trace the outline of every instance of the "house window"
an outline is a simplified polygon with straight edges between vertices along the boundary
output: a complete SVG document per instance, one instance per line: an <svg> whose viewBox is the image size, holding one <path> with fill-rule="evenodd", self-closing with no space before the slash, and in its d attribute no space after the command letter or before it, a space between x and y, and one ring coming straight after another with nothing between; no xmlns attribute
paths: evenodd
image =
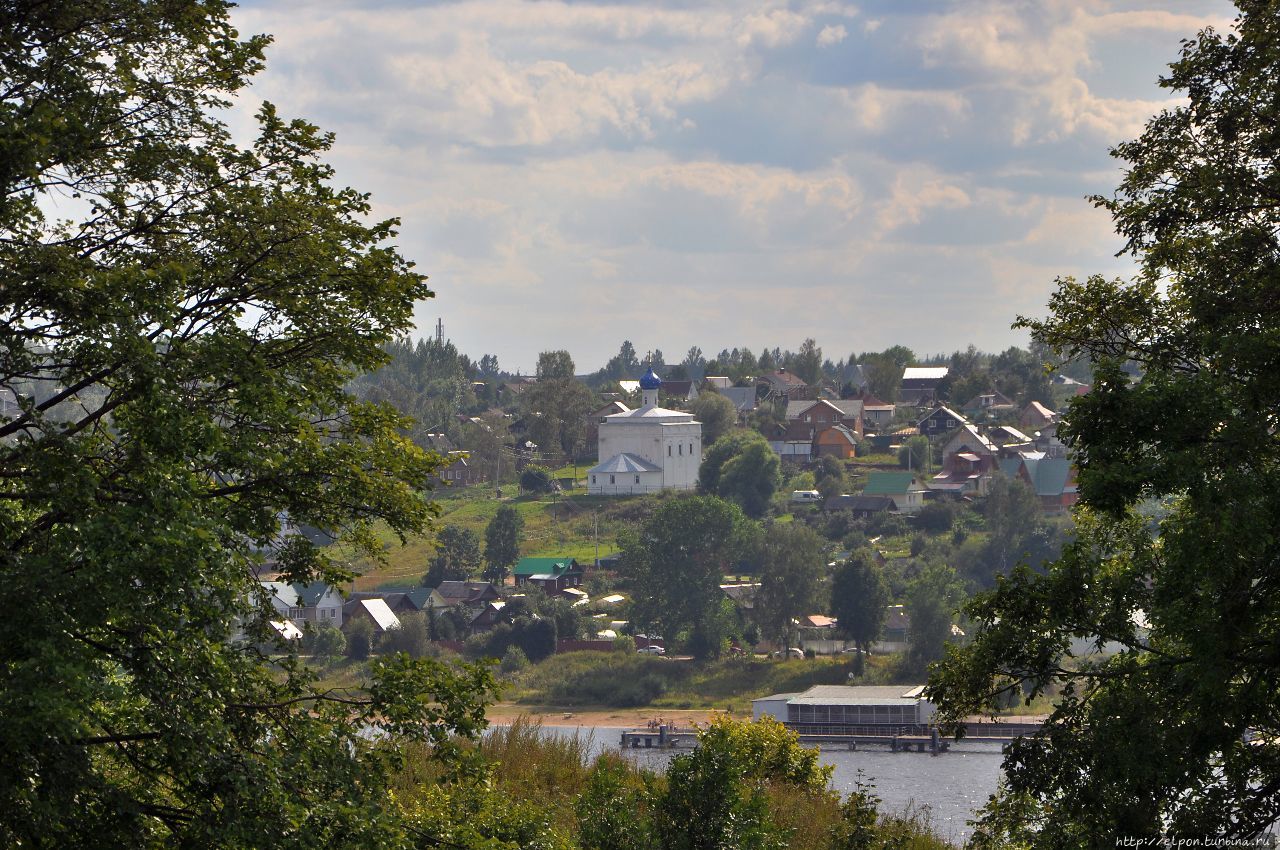
<svg viewBox="0 0 1280 850"><path fill-rule="evenodd" d="M615 477L614 475L610 475L610 484L615 484Z"/></svg>
<svg viewBox="0 0 1280 850"><path fill-rule="evenodd" d="M291 619L299 619L303 618L304 612L302 608L290 608L289 617Z"/></svg>
<svg viewBox="0 0 1280 850"><path fill-rule="evenodd" d="M593 475L591 477L592 484L595 484L596 482L596 477L597 476Z"/></svg>
<svg viewBox="0 0 1280 850"><path fill-rule="evenodd" d="M635 482L636 484L640 484L640 477L639 475L635 475Z"/></svg>

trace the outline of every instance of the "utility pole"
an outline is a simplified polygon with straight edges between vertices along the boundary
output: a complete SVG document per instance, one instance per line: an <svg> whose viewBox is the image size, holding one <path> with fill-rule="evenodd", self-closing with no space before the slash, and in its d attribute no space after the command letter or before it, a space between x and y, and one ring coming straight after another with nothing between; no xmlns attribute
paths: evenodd
<svg viewBox="0 0 1280 850"><path fill-rule="evenodd" d="M595 547L595 565L598 569L600 563L599 554L598 523L598 509L593 511L593 532Z"/></svg>

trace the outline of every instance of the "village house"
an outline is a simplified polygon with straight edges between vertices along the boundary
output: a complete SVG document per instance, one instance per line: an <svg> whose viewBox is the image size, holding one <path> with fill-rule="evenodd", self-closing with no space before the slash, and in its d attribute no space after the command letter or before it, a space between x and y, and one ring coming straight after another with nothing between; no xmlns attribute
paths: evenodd
<svg viewBox="0 0 1280 850"><path fill-rule="evenodd" d="M550 557L527 557L521 559L514 568L513 573L516 586L531 583L550 593L569 587L577 587L581 585L583 574L582 568L576 560Z"/></svg>
<svg viewBox="0 0 1280 850"><path fill-rule="evenodd" d="M865 518L881 513L897 511L897 507L893 499L887 496L841 494L827 498L824 503L824 509L828 511L849 511L856 518Z"/></svg>
<svg viewBox="0 0 1280 850"><path fill-rule="evenodd" d="M759 378L757 386L764 389L765 398L772 400L780 399L786 402L797 400L816 400L817 389L809 386L802 379L785 369L778 369Z"/></svg>
<svg viewBox="0 0 1280 850"><path fill-rule="evenodd" d="M1051 515L1065 512L1078 501L1078 490L1074 466L1068 457L1051 457L1042 452L1031 452L1002 459L999 467L1007 476L1023 481L1035 492L1043 512Z"/></svg>
<svg viewBox="0 0 1280 850"><path fill-rule="evenodd" d="M400 621L383 598L350 599L343 607L343 619L348 628L355 623L362 620L369 622L375 635L382 635L389 631L400 628Z"/></svg>
<svg viewBox="0 0 1280 850"><path fill-rule="evenodd" d="M992 475L998 470L999 448L975 426L966 421L945 445L942 451L942 471L931 479L928 485L931 490L945 492L956 496L986 495Z"/></svg>
<svg viewBox="0 0 1280 850"><path fill-rule="evenodd" d="M480 483L486 480L486 476L482 472L477 464L473 464L467 452L459 451L451 451L445 456L449 464L438 472L438 479L451 486L464 487Z"/></svg>
<svg viewBox="0 0 1280 850"><path fill-rule="evenodd" d="M905 514L917 513L923 506L924 495L928 488L920 484L912 472L884 472L878 471L869 473L867 483L862 495L887 497L892 500L898 512Z"/></svg>
<svg viewBox="0 0 1280 850"><path fill-rule="evenodd" d="M341 627L343 620L343 598L336 588L324 582L298 583L287 583L275 581L262 581L261 585L269 595L269 600L277 612L302 629L308 622L316 626L323 625Z"/></svg>
<svg viewBox="0 0 1280 850"><path fill-rule="evenodd" d="M1017 411L1017 407L1015 403L996 389L989 392L977 395L961 406L961 411L970 417L984 417L987 422L992 418Z"/></svg>
<svg viewBox="0 0 1280 850"><path fill-rule="evenodd" d="M918 421L916 426L920 434L928 437L932 437L948 433L968 423L967 419L962 415L945 406L940 406Z"/></svg>
<svg viewBox="0 0 1280 850"><path fill-rule="evenodd" d="M1051 410L1039 401L1031 401L1023 410L1020 417L1020 424L1024 429L1034 431L1042 431L1058 422L1058 414Z"/></svg>
<svg viewBox="0 0 1280 850"><path fill-rule="evenodd" d="M938 387L946 377L949 371L948 367L905 367L898 395L898 406L924 407L933 404L936 400Z"/></svg>

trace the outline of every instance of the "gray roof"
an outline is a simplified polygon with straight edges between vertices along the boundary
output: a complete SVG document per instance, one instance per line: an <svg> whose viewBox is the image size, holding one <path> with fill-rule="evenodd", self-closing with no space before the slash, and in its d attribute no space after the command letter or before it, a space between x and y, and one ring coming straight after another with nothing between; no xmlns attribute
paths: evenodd
<svg viewBox="0 0 1280 850"><path fill-rule="evenodd" d="M754 410L756 405L756 389L753 385L752 387L728 387L719 390L719 393L729 399L739 411L747 411Z"/></svg>
<svg viewBox="0 0 1280 850"><path fill-rule="evenodd" d="M816 685L789 701L794 704L813 704L872 705L913 704L922 698L923 685L859 686L827 685Z"/></svg>
<svg viewBox="0 0 1280 850"><path fill-rule="evenodd" d="M623 453L610 458L587 471L589 473L615 473L630 474L648 472L660 472L661 468L638 456L628 453Z"/></svg>

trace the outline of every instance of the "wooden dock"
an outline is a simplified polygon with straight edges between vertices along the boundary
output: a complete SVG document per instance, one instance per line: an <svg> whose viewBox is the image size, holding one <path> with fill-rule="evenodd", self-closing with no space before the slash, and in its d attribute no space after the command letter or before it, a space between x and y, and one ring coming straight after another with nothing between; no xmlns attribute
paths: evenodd
<svg viewBox="0 0 1280 850"><path fill-rule="evenodd" d="M924 725L898 726L827 726L787 724L804 744L855 750L862 746L886 747L894 752L927 752L935 755L950 751L954 739L939 734L936 727ZM626 749L690 749L697 745L697 729L675 729L661 724L654 728L625 730L621 736L621 748ZM971 742L1006 744L1017 737L1032 734L1039 728L1039 724L1013 722L1009 723L966 723L966 734L959 740Z"/></svg>

